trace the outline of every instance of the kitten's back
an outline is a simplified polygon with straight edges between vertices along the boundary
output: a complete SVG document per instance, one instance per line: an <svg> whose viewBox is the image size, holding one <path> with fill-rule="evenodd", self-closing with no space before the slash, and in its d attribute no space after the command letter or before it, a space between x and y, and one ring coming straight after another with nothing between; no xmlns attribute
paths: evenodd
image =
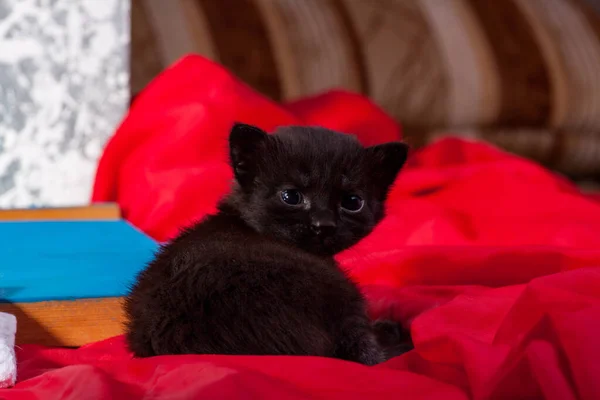
<svg viewBox="0 0 600 400"><path fill-rule="evenodd" d="M285 354L335 356L334 340L341 315L355 307L362 311L360 295L332 261L303 252L287 244L261 237L230 217L219 215L211 217L188 231L162 250L153 263L141 275L126 302L125 310L129 317L127 340L132 351L138 356L192 353L213 354Z"/></svg>

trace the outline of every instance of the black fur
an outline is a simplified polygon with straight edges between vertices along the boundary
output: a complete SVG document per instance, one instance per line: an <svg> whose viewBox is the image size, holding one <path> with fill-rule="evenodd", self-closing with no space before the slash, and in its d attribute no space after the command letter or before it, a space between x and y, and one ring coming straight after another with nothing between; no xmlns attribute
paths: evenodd
<svg viewBox="0 0 600 400"><path fill-rule="evenodd" d="M128 320L126 339L131 350L139 357L167 354L197 353L201 354L310 355L334 357L372 365L384 360L385 355L376 340L375 331L366 315L364 301L357 288L338 267L331 255L351 246L368 234L383 216L383 204L390 186L407 157L407 147L401 142L363 148L354 137L319 128L285 127L270 135L250 125L235 124L230 136L230 157L236 180L232 192L219 206L217 213L188 229L161 250L145 271L140 274L125 303ZM349 195L357 195L365 201L360 212L345 211L339 204L348 204ZM282 201L282 190L301 191L302 203L289 206Z"/></svg>

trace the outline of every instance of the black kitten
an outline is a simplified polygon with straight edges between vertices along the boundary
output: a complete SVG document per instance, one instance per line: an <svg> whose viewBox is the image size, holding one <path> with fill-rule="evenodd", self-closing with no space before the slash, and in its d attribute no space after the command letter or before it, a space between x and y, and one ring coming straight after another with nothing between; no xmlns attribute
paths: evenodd
<svg viewBox="0 0 600 400"><path fill-rule="evenodd" d="M219 212L188 229L161 250L152 263L140 275L125 303L128 320L126 339L135 356L195 353L203 354L306 355L334 357L372 365L383 361L385 357L375 338L375 332L366 315L364 301L357 288L338 267L332 255L353 245L369 233L383 216L383 203L390 187L407 156L407 146L399 142L363 148L354 137L319 128L286 127L271 135L249 125L235 124L230 135L230 156L235 175L234 191L219 205Z"/></svg>

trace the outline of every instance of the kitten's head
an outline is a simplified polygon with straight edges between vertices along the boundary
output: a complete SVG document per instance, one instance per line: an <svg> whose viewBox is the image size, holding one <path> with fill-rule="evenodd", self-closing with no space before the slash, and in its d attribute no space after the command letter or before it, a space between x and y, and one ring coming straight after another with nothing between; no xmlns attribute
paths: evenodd
<svg viewBox="0 0 600 400"><path fill-rule="evenodd" d="M351 246L368 234L383 216L383 203L391 185L407 157L408 147L400 141L364 148L355 137L321 128L295 127L280 128L271 136L256 127L237 123L230 133L230 157L236 180L236 184L228 202L237 209L246 223L259 232L284 240L312 253L323 255L332 255Z"/></svg>

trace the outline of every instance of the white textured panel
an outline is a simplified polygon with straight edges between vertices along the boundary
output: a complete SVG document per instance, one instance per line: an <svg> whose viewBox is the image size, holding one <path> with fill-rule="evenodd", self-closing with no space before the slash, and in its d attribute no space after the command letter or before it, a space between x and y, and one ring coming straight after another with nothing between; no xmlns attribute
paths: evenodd
<svg viewBox="0 0 600 400"><path fill-rule="evenodd" d="M50 205L57 206L88 204L98 158L105 143L125 113L129 100L129 0L0 0L0 207L5 208Z"/></svg>

